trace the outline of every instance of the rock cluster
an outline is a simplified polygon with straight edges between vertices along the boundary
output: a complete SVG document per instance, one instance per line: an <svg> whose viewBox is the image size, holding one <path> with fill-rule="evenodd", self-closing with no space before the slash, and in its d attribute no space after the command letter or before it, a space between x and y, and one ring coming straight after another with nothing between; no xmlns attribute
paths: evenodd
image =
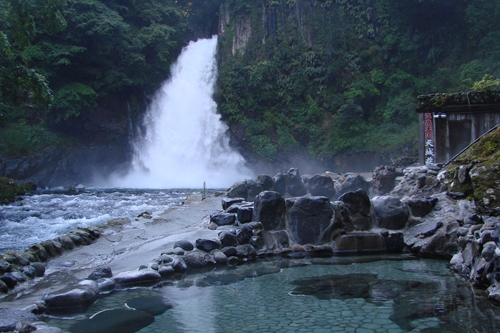
<svg viewBox="0 0 500 333"><path fill-rule="evenodd" d="M470 280L474 286L487 288L491 299L500 303L500 223L495 216L480 216L474 201L458 198L452 193L444 191L448 169L442 170L437 166L420 166L399 171L388 167L377 168L371 183L358 174L339 175L330 173L302 177L296 168L272 177L261 174L257 179L236 183L228 190L220 211L211 215L208 228L219 231L218 237L211 239L181 240L138 269L113 275L110 269L105 267L95 271L86 279L55 294L47 295L33 308L33 312L78 312L92 304L102 295L113 291L144 286L156 286L189 270L219 265L234 266L266 256L278 256L289 258L382 252L408 253L424 257L451 259L451 268ZM66 249L92 242L99 234L97 229L80 229L54 240L35 245L26 252L4 254L0 265L1 279L0 289L5 292L13 288L25 276L43 274L42 262ZM377 184L376 191L370 184ZM395 185L391 191L389 184ZM371 198L369 194L378 194Z"/></svg>
<svg viewBox="0 0 500 333"><path fill-rule="evenodd" d="M0 293L7 293L18 284L44 275L45 271L45 262L49 259L61 255L64 251L68 251L72 250L78 246L90 245L101 236L98 228L92 227L86 228L78 228L66 234L51 240L47 240L32 246L27 251L12 251L0 254Z"/></svg>
<svg viewBox="0 0 500 333"><path fill-rule="evenodd" d="M488 218L485 222L481 217L474 215L466 221L457 231L458 239L459 252L454 255L450 262L451 268L465 278L471 282L474 287L487 289L488 297L493 301L500 304L500 220Z"/></svg>

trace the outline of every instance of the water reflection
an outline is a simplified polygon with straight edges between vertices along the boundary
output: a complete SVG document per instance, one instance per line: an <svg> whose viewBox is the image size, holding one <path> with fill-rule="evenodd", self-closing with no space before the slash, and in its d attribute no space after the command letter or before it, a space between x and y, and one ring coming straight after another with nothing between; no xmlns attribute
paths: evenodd
<svg viewBox="0 0 500 333"><path fill-rule="evenodd" d="M142 333L163 332L393 332L500 332L500 309L481 297L473 294L467 284L450 273L446 261L428 260L402 260L407 258L400 256L391 256L386 258L376 257L361 257L359 261L356 257L301 260L269 260L240 266L234 269L219 269L186 275L182 279L166 281L155 289L142 289L112 294L91 307L85 316L107 309L121 308L130 299L145 296L161 297L174 307L155 317L155 322L137 331ZM49 320L52 325L69 328L71 322L54 318Z"/></svg>

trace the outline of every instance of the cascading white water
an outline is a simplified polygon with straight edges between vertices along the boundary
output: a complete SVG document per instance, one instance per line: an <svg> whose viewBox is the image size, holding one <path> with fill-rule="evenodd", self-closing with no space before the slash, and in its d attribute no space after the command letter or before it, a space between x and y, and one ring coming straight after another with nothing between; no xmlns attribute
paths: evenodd
<svg viewBox="0 0 500 333"><path fill-rule="evenodd" d="M203 39L190 43L183 51L171 70L172 78L165 82L147 111L144 121L145 136L135 143L135 154L130 172L124 177L112 177L111 186L134 188L201 188L204 182L211 188L221 188L229 186L236 181L251 177L251 172L245 168L243 157L229 146L229 139L226 134L227 127L216 113L216 104L212 98L217 74L215 60L217 37Z"/></svg>

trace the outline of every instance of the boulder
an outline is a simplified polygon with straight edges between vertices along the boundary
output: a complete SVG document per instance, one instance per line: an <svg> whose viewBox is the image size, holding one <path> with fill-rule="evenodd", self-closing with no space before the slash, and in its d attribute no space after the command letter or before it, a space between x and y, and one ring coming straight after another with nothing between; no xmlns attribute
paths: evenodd
<svg viewBox="0 0 500 333"><path fill-rule="evenodd" d="M248 244L244 244L242 245L238 245L236 248L236 256L239 257L244 257L255 256L257 253L255 249L252 245Z"/></svg>
<svg viewBox="0 0 500 333"><path fill-rule="evenodd" d="M248 180L246 181L247 191L247 201L253 202L258 194L263 191L262 187L257 181L253 180Z"/></svg>
<svg viewBox="0 0 500 333"><path fill-rule="evenodd" d="M244 198L245 201L248 197L248 192L247 188L246 181L240 181L242 182L237 182L232 185L227 194L228 199L229 198Z"/></svg>
<svg viewBox="0 0 500 333"><path fill-rule="evenodd" d="M274 186L274 179L271 177L267 175L259 175L256 180L261 187L263 191L272 190Z"/></svg>
<svg viewBox="0 0 500 333"><path fill-rule="evenodd" d="M237 204L245 201L245 198L223 198L222 201L222 208L223 210L227 210L228 208L234 204Z"/></svg>
<svg viewBox="0 0 500 333"><path fill-rule="evenodd" d="M236 216L235 214L223 213L217 213L210 215L210 221L218 225L218 226L233 225L236 221Z"/></svg>
<svg viewBox="0 0 500 333"><path fill-rule="evenodd" d="M239 206L237 210L237 220L241 223L247 223L252 221L253 219L253 214L254 210L253 205L251 206Z"/></svg>
<svg viewBox="0 0 500 333"><path fill-rule="evenodd" d="M374 210L378 227L383 228L391 230L397 230L402 229L406 226L409 216L409 210L405 203L402 202L399 198L391 196L377 196L372 199L372 203Z"/></svg>
<svg viewBox="0 0 500 333"><path fill-rule="evenodd" d="M210 252L213 250L222 248L221 247L221 242L217 239L197 239L196 242L196 248L202 251L206 252Z"/></svg>
<svg viewBox="0 0 500 333"><path fill-rule="evenodd" d="M288 192L291 196L296 197L303 196L307 194L307 190L303 182L302 181L299 170L295 168L291 168L287 172L289 176L290 182L288 186L286 188L286 192Z"/></svg>
<svg viewBox="0 0 500 333"><path fill-rule="evenodd" d="M244 225L236 231L236 237L238 241L239 244L246 244L249 242L253 235L253 229L250 225L246 224Z"/></svg>
<svg viewBox="0 0 500 333"><path fill-rule="evenodd" d="M438 199L434 197L430 197L428 198L403 198L402 200L409 208L412 216L417 217L424 217L432 211L436 205Z"/></svg>
<svg viewBox="0 0 500 333"><path fill-rule="evenodd" d="M319 244L323 242L325 238L325 233L330 225L333 215L333 209L328 198L326 197L302 197L296 201L293 205L287 212L286 226L290 236L297 244Z"/></svg>
<svg viewBox="0 0 500 333"><path fill-rule="evenodd" d="M307 186L309 193L313 196L322 196L330 198L330 199L334 197L336 193L334 183L331 177L324 175L315 175L308 179Z"/></svg>
<svg viewBox="0 0 500 333"><path fill-rule="evenodd" d="M283 196L285 195L287 186L288 185L290 181L290 177L288 174L278 173L273 177L274 183L274 190Z"/></svg>
<svg viewBox="0 0 500 333"><path fill-rule="evenodd" d="M344 193L357 191L362 190L367 193L369 192L370 185L365 178L358 174L354 173L349 173L339 178L335 182L335 188L337 196L343 195Z"/></svg>
<svg viewBox="0 0 500 333"><path fill-rule="evenodd" d="M373 171L372 182L372 190L374 195L384 195L388 193L393 190L395 186L395 182L397 174L396 172L396 168L392 166L379 166Z"/></svg>
<svg viewBox="0 0 500 333"><path fill-rule="evenodd" d="M35 268L36 276L39 277L43 276L45 273L45 264L44 264L41 262L33 262L32 261L31 266Z"/></svg>
<svg viewBox="0 0 500 333"><path fill-rule="evenodd" d="M82 311L94 303L98 299L100 290L97 282L92 280L82 280L77 285L69 287L56 293L47 295L42 298L46 305L48 313L70 313Z"/></svg>
<svg viewBox="0 0 500 333"><path fill-rule="evenodd" d="M222 231L218 234L221 245L221 247L233 246L237 246L238 245L238 241L235 234L232 233L228 231Z"/></svg>
<svg viewBox="0 0 500 333"><path fill-rule="evenodd" d="M180 248L186 251L191 251L194 249L194 245L190 242L186 240L180 240L176 242L175 242L173 247L176 248Z"/></svg>
<svg viewBox="0 0 500 333"><path fill-rule="evenodd" d="M204 267L208 265L213 265L217 264L213 256L207 253L199 251L188 252L183 258L183 259L186 264L188 268L200 268Z"/></svg>
<svg viewBox="0 0 500 333"><path fill-rule="evenodd" d="M286 210L285 201L283 197L278 192L272 191L262 191L256 198L254 204L255 220L261 222L265 230L283 229L285 225L285 214Z"/></svg>
<svg viewBox="0 0 500 333"><path fill-rule="evenodd" d="M146 286L153 285L157 283L161 280L161 276L156 270L148 269L142 269L142 270L122 272L113 277L117 285L122 288L128 288L136 286Z"/></svg>
<svg viewBox="0 0 500 333"><path fill-rule="evenodd" d="M371 202L367 194L364 190L358 190L354 192L347 192L340 196L338 200L344 203L344 209L342 210L343 226L346 231L363 231L370 230L373 225L373 219L371 213Z"/></svg>
<svg viewBox="0 0 500 333"><path fill-rule="evenodd" d="M379 233L365 232L353 232L347 234L341 235L335 239L334 244L334 252L337 254L368 253L383 252L387 251L387 247L385 237Z"/></svg>

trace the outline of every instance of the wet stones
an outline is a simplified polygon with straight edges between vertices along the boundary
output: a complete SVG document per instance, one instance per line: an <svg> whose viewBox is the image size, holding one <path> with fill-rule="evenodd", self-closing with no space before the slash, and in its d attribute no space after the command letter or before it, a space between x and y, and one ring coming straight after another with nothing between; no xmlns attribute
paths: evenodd
<svg viewBox="0 0 500 333"><path fill-rule="evenodd" d="M47 295L42 298L46 305L48 313L67 313L78 312L83 310L95 302L99 296L99 287L98 283L92 280L82 280L76 286L69 287L61 292Z"/></svg>
<svg viewBox="0 0 500 333"><path fill-rule="evenodd" d="M375 195L383 195L388 193L393 190L395 186L395 182L397 174L396 172L396 168L392 166L379 166L373 171L372 184L372 190Z"/></svg>
<svg viewBox="0 0 500 333"><path fill-rule="evenodd" d="M236 216L235 214L223 213L215 213L210 216L210 221L213 223L217 224L218 226L233 225L236 221Z"/></svg>
<svg viewBox="0 0 500 333"><path fill-rule="evenodd" d="M333 210L327 197L303 197L295 201L292 207L287 210L287 230L294 241L299 244L318 244L323 243L326 231L331 222L333 215Z"/></svg>
<svg viewBox="0 0 500 333"><path fill-rule="evenodd" d="M409 217L409 211L408 206L399 199L399 198L391 196L377 196L372 199L372 203L376 218L377 225L381 228L385 228L391 230L397 230L402 229L405 227Z"/></svg>
<svg viewBox="0 0 500 333"><path fill-rule="evenodd" d="M307 194L307 190L303 182L302 181L299 170L295 168L291 168L287 172L289 176L290 183L288 184L286 188L286 192L287 192L293 197L303 196Z"/></svg>
<svg viewBox="0 0 500 333"><path fill-rule="evenodd" d="M173 247L176 248L180 248L186 251L190 251L194 249L194 245L190 242L186 240L181 240L176 242L175 242Z"/></svg>
<svg viewBox="0 0 500 333"><path fill-rule="evenodd" d="M307 188L309 192L313 196L323 196L331 199L335 196L336 192L334 184L332 178L326 175L315 175L308 179L307 184Z"/></svg>
<svg viewBox="0 0 500 333"><path fill-rule="evenodd" d="M353 192L347 192L340 196L338 200L344 203L344 209L342 212L343 224L346 231L362 231L371 229L373 225L373 222L371 214L371 202L367 194L364 190L358 190Z"/></svg>
<svg viewBox="0 0 500 333"><path fill-rule="evenodd" d="M122 288L129 288L133 286L144 286L153 285L157 283L161 280L161 275L156 270L150 269L142 269L142 270L123 272L116 275L114 279L117 285Z"/></svg>
<svg viewBox="0 0 500 333"><path fill-rule="evenodd" d="M285 224L285 217L286 207L284 198L282 197L280 193L273 191L263 191L256 197L254 205L255 215L255 219L260 222L261 222L265 230L283 229Z"/></svg>
<svg viewBox="0 0 500 333"><path fill-rule="evenodd" d="M196 242L196 248L202 251L206 252L210 252L216 249L220 249L221 247L221 243L219 239L197 239Z"/></svg>

